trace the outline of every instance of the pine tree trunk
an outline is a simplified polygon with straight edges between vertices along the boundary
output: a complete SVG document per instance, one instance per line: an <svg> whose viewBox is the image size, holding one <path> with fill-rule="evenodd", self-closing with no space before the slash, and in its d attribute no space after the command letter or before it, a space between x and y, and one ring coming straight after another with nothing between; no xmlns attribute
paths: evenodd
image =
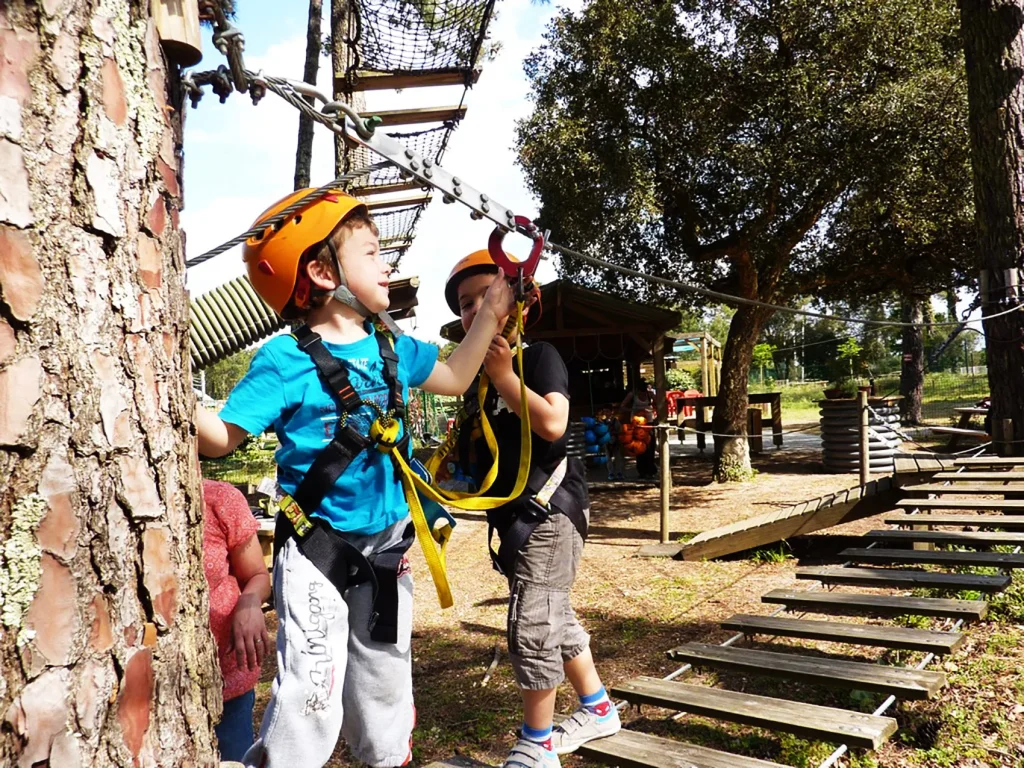
<svg viewBox="0 0 1024 768"><path fill-rule="evenodd" d="M753 350L765 319L763 311L741 305L731 320L728 336L723 349L722 370L723 374L712 421L716 457L714 471L715 480L719 482L748 480L752 474L747 437L748 384Z"/></svg>
<svg viewBox="0 0 1024 768"><path fill-rule="evenodd" d="M344 75L353 59L353 54L348 44L349 30L353 23L350 14L358 12L358 7L347 0L331 0L331 40L332 66L334 71L333 98L337 101L344 101L360 112L365 109L365 98L362 92L352 93L346 90L344 83L337 75ZM360 146L349 147L342 136L335 134L335 171L338 176L356 168L367 165L370 160L370 151Z"/></svg>
<svg viewBox="0 0 1024 768"><path fill-rule="evenodd" d="M902 354L900 389L903 400L901 404L902 422L911 426L922 423L922 405L925 365L925 352L923 340L923 330L920 326L924 319L924 298L919 295L904 295L901 303L902 321L918 324L918 327L903 327L901 348Z"/></svg>
<svg viewBox="0 0 1024 768"><path fill-rule="evenodd" d="M1024 202L1019 191L1024 188L1024 131L1024 84L1020 78L1024 65L1024 3L1019 0L960 0L961 29L966 63L976 219L978 238L977 264L986 273L990 290L981 296L984 315L996 313L1021 302L1006 290L1006 270L1024 268ZM984 321L993 423L1012 418L1016 453L1024 452L1024 322L1022 311Z"/></svg>
<svg viewBox="0 0 1024 768"><path fill-rule="evenodd" d="M303 76L304 82L316 86L319 65L319 58L322 47L321 32L322 8L322 0L309 0L309 10L306 45L306 55ZM297 190L310 186L310 177L314 131L313 119L300 112L296 157L296 166L293 186ZM312 103L312 97L308 99Z"/></svg>
<svg viewBox="0 0 1024 768"><path fill-rule="evenodd" d="M220 678L209 626L202 552L201 501L194 441L182 235L179 231L181 112L167 103L168 74L147 4L118 0L8 0L0 5L0 479L0 710L6 722L0 734L0 766L167 766L216 764L212 727L220 713Z"/></svg>

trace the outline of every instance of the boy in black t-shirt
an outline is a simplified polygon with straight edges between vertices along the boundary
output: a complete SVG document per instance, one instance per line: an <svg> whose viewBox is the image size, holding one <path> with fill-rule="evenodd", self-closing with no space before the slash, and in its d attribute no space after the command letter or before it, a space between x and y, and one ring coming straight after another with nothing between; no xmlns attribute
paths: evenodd
<svg viewBox="0 0 1024 768"><path fill-rule="evenodd" d="M521 736L503 765L521 768L557 768L558 754L571 752L589 740L613 735L621 724L597 673L589 647L589 636L579 623L568 598L582 552L589 514L587 491L581 462L567 458L568 376L563 360L551 345L539 342L524 349L523 364L531 426L533 431L528 488L517 500L487 514L490 528L498 533L502 546L492 556L496 567L509 579L510 595L507 626L510 659L523 697L524 717ZM485 357L484 368L491 382L483 405L500 447L498 475L487 495L507 496L514 488L520 461L520 416L523 406L515 359L508 341L496 334ZM463 328L469 330L489 285L497 278L498 270L487 250L473 253L456 264L447 281L445 293L449 308L461 317ZM478 485L489 467L490 456L483 438L474 440L468 424L461 436L459 458ZM553 730L552 726L557 687L567 675L580 698L580 708ZM476 400L476 386L467 395L471 402Z"/></svg>

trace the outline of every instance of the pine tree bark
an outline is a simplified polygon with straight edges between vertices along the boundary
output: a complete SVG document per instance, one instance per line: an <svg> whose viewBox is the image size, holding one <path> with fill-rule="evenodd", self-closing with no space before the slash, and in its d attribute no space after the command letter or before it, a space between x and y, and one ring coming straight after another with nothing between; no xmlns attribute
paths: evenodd
<svg viewBox="0 0 1024 768"><path fill-rule="evenodd" d="M995 314L1021 301L1007 290L1006 270L1024 268L1024 200L1018 191L1024 188L1024 87L1021 77L1024 70L1024 3L1019 0L958 0L967 76L970 132L978 245L977 265L986 275L990 290L982 294L982 308L985 315ZM1012 418L1015 453L1024 452L1024 318L1022 311L984 321L993 423Z"/></svg>
<svg viewBox="0 0 1024 768"><path fill-rule="evenodd" d="M322 10L322 0L309 0L309 12L307 28L306 53L303 76L304 82L316 86L319 65L319 59L322 48L321 32ZM296 190L309 187L311 168L314 130L313 119L300 112L297 144L294 186ZM313 104L311 96L308 101Z"/></svg>
<svg viewBox="0 0 1024 768"><path fill-rule="evenodd" d="M183 236L179 230L181 134L180 103L168 103L168 73L147 4L123 0L8 0L0 5L0 476L0 716L0 766L168 766L217 764L211 728L220 715L220 678L210 630L202 554L201 500L192 421L194 398L190 386Z"/></svg>
<svg viewBox="0 0 1024 768"><path fill-rule="evenodd" d="M348 44L349 30L353 25L350 14L359 12L357 6L346 0L331 0L331 46L333 74L333 99L350 104L357 111L363 111L365 107L365 98L362 92L350 92L346 87L344 76L353 58L353 54ZM359 146L349 147L342 136L335 134L335 172L337 176L367 164L370 156L369 151Z"/></svg>
<svg viewBox="0 0 1024 768"><path fill-rule="evenodd" d="M920 295L909 294L902 297L901 304L902 322L916 323L916 327L903 327L901 348L902 354L900 392L903 398L901 405L901 419L905 425L916 425L922 423L922 408L925 367L925 353L922 324L924 320L924 312L925 298Z"/></svg>

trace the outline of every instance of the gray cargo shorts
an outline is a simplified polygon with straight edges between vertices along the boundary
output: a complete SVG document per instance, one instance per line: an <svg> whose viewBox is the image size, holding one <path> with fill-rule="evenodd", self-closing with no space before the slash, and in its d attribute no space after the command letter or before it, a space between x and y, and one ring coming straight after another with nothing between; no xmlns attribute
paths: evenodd
<svg viewBox="0 0 1024 768"><path fill-rule="evenodd" d="M570 603L569 592L574 582L584 543L582 538L569 518L563 514L554 514L537 526L517 558L511 583L507 627L509 654L519 687L529 690L543 690L555 688L565 679L563 665L587 649L590 637L579 622ZM589 509L584 512L589 521Z"/></svg>

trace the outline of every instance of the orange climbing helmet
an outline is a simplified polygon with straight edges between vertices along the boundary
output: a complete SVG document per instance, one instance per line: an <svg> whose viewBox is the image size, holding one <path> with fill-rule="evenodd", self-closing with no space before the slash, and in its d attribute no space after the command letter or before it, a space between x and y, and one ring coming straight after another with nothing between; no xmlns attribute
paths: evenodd
<svg viewBox="0 0 1024 768"><path fill-rule="evenodd" d="M499 268L487 248L474 252L459 260L452 269L448 277L445 287L445 299L452 312L456 315L461 315L458 300L458 287L464 279L480 274L489 273L497 273ZM510 254L506 253L507 258L514 264L520 263L518 259Z"/></svg>
<svg viewBox="0 0 1024 768"><path fill-rule="evenodd" d="M323 243L341 222L355 211L367 212L366 205L340 190L330 190L323 195L313 198L278 224L264 229L262 233L248 238L243 246L243 257L250 282L264 301L283 317L293 297L296 308L303 309L308 306L309 292L308 280L300 280L299 266L306 251ZM311 187L290 193L272 205L257 217L252 229L311 192Z"/></svg>

